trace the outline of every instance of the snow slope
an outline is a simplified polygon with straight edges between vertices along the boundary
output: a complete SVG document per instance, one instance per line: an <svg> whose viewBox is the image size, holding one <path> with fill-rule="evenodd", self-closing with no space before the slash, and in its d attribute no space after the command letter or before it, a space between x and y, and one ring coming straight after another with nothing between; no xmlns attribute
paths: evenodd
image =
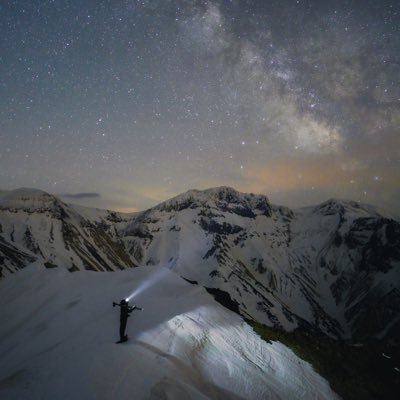
<svg viewBox="0 0 400 400"><path fill-rule="evenodd" d="M199 286L189 284L165 268L155 267L138 268L112 273L102 273L87 271L72 274L63 268L45 270L34 264L0 281L0 399L8 399L117 399L336 399L327 382L314 372L310 365L295 356L293 352L277 341L269 344L261 340L240 317L219 305ZM145 288L131 301L144 308L142 312L135 311L128 322L129 341L118 345L113 342L118 338L119 310L111 304L141 288Z"/></svg>
<svg viewBox="0 0 400 400"><path fill-rule="evenodd" d="M122 219L121 214L112 211L93 209L77 206L72 206L63 202L57 197L39 190L24 188L0 193L0 277L36 260L40 260L48 268L62 267L67 268L72 272L83 269L103 271L128 268L135 266L116 234L116 229L124 218L131 218L133 214L125 214Z"/></svg>
<svg viewBox="0 0 400 400"><path fill-rule="evenodd" d="M190 191L143 212L131 220L121 234L130 254L138 265L172 265L175 272L206 287L219 289L228 293L237 305L241 314L266 324L290 331L297 328L341 338L366 338L374 336L384 337L391 325L397 323L400 312L400 225L398 221L380 215L372 207L349 201L330 200L317 206L294 210L270 204L266 196L240 193L231 188L222 187L199 191Z"/></svg>
<svg viewBox="0 0 400 400"><path fill-rule="evenodd" d="M23 189L0 193L0 278L6 277L36 260L41 262L44 268L65 268L72 272L85 270L102 271L121 270L137 266L167 266L179 275L206 287L226 292L243 316L277 328L289 331L299 329L312 333L325 334L333 337L363 340L373 337L400 336L400 224L398 220L380 214L372 207L349 201L329 200L317 206L296 210L270 204L267 196L238 192L227 186L200 191L191 190L141 213L125 214L70 205L51 195L34 189Z"/></svg>

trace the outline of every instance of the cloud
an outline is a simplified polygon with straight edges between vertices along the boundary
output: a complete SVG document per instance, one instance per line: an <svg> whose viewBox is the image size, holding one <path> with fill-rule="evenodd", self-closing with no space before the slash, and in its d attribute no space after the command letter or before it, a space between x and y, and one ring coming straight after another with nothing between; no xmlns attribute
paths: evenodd
<svg viewBox="0 0 400 400"><path fill-rule="evenodd" d="M98 193L92 192L84 192L80 193L71 194L67 193L64 193L60 195L62 197L72 199L88 199L99 198L102 196Z"/></svg>

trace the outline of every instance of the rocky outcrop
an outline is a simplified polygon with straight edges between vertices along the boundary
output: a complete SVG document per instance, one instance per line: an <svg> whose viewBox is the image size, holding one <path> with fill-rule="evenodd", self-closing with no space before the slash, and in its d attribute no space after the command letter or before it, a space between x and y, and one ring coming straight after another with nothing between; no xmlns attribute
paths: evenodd
<svg viewBox="0 0 400 400"><path fill-rule="evenodd" d="M101 210L88 210L63 203L58 198L39 191L20 190L0 199L0 272L4 276L36 260L42 262L45 268L66 268L71 271L83 270L108 271L150 265L162 265L175 271L185 279L196 282L214 293L226 293L236 310L246 318L288 330L300 329L342 338L360 338L393 334L399 325L400 305L400 225L397 220L380 215L371 207L352 202L330 200L317 206L296 210L270 204L266 196L240 193L231 188L223 187L200 191L192 190L141 213L130 215Z"/></svg>

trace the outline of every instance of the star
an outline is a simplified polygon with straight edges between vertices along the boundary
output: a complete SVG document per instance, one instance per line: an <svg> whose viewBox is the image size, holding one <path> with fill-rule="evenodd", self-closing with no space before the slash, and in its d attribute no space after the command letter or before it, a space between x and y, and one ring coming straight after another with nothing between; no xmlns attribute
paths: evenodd
<svg viewBox="0 0 400 400"><path fill-rule="evenodd" d="M165 193L164 185L168 186L170 194L178 194L194 187L232 186L241 191L262 192L278 203L290 206L308 205L332 196L359 199L365 189L371 202L399 214L398 171L393 165L398 158L397 146L400 92L399 85L398 17L400 5L376 1L327 3L315 0L290 2L240 1L226 3L212 0L166 2L161 0L111 3L106 1L70 0L66 2L45 2L39 7L33 2L18 3L6 1L5 12L0 14L1 41L0 46L0 111L1 159L0 190L36 184L39 189L51 191L55 181L62 192L100 191L110 200L115 193L128 192L122 204L95 198L98 207L127 209L132 198L144 209L154 204L154 192ZM296 179L300 170L303 178Z"/></svg>

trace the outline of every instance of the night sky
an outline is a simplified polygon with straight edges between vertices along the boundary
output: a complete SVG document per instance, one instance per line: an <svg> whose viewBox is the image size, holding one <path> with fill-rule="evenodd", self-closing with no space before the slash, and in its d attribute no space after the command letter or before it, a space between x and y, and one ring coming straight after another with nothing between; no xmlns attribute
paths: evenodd
<svg viewBox="0 0 400 400"><path fill-rule="evenodd" d="M257 1L79 0L2 0L0 4L0 190L32 186L61 196L70 202L125 211L141 210L187 190L226 185L241 191L267 194L272 202L292 206L315 204L333 197L350 199L379 206L400 215L400 1L264 0Z"/></svg>

